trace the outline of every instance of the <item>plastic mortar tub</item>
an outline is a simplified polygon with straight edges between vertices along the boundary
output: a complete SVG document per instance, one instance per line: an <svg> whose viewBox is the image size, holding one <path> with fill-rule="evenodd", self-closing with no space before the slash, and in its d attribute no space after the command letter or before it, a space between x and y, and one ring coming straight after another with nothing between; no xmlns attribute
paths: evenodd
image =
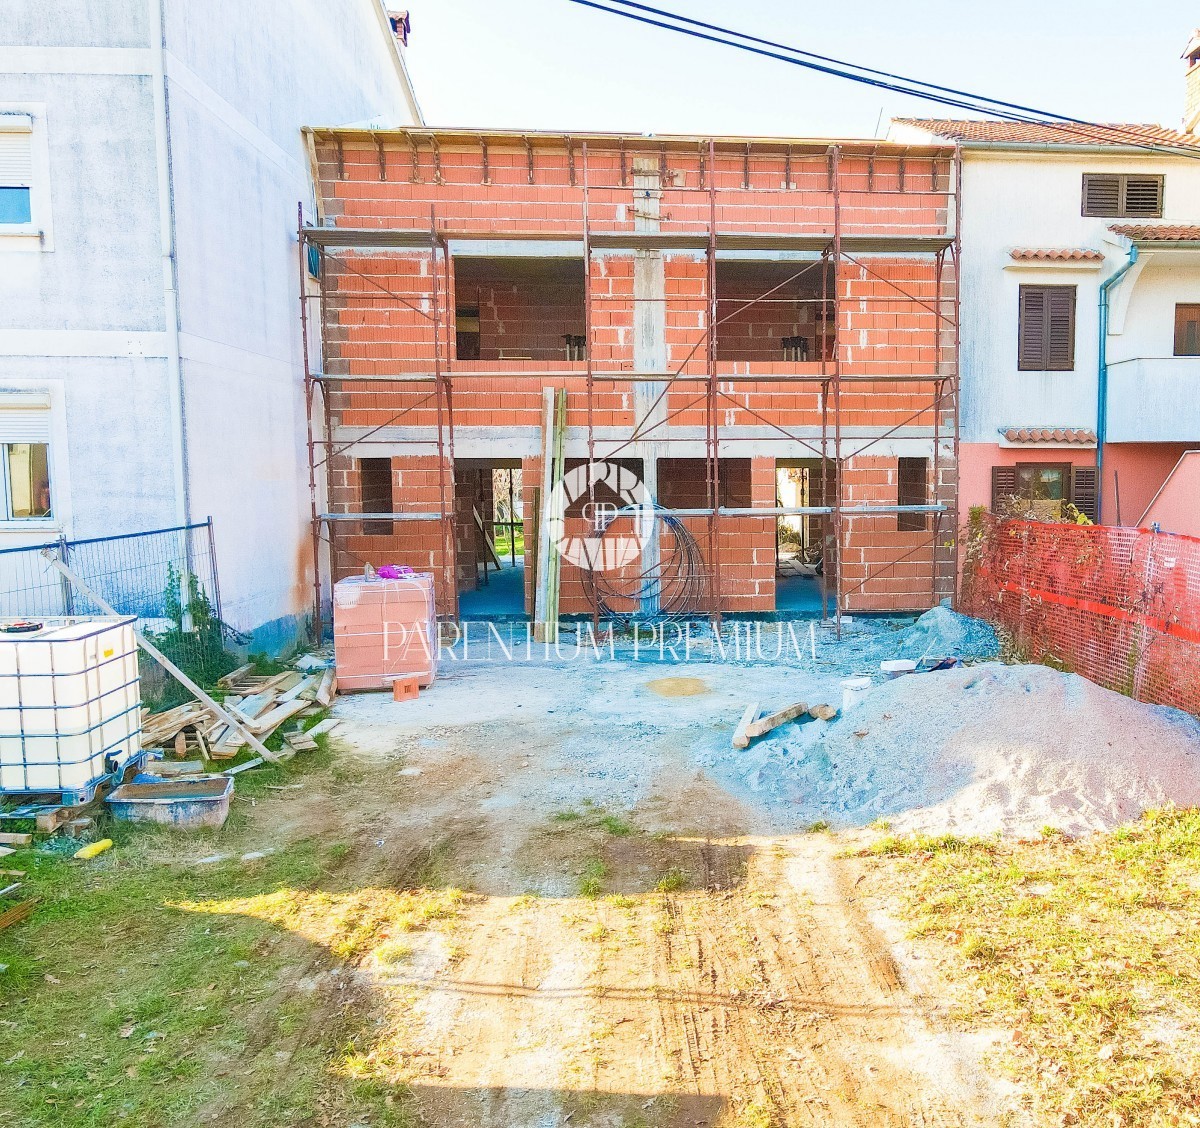
<svg viewBox="0 0 1200 1128"><path fill-rule="evenodd" d="M215 776L202 779L174 781L151 784L130 783L117 787L107 799L115 819L133 822L152 822L183 829L220 828L227 819L234 786L233 777Z"/></svg>
<svg viewBox="0 0 1200 1128"><path fill-rule="evenodd" d="M872 679L867 676L857 676L843 679L840 684L843 692L842 701L842 709L843 713L852 709L864 700L872 685Z"/></svg>

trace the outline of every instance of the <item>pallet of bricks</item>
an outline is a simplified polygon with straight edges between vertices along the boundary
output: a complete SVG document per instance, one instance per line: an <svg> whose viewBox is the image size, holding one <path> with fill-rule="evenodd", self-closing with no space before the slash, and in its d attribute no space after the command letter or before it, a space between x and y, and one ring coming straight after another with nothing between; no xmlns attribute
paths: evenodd
<svg viewBox="0 0 1200 1128"><path fill-rule="evenodd" d="M337 691L335 671L331 668L307 674L296 669L273 675L255 675L253 665L245 665L220 679L217 688L226 694L223 704L255 736L264 741L290 721L295 726L283 733L285 742L291 751L306 751L317 747L314 737L332 729L337 722L327 720L304 732L302 721L331 707ZM196 700L159 714L142 714L142 746L180 759L229 760L235 758L245 743L239 733L204 704Z"/></svg>

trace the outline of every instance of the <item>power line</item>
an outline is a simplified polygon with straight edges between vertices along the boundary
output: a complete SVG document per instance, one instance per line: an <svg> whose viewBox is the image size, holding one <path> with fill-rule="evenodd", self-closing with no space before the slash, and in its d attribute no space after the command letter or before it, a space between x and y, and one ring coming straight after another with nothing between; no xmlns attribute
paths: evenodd
<svg viewBox="0 0 1200 1128"><path fill-rule="evenodd" d="M578 5L701 40L737 49L843 79L975 113L990 113L1009 122L1040 125L1085 142L1113 143L1115 138L1131 147L1164 155L1200 158L1200 146L1163 146L1146 140L1142 134L1113 125L1103 125L1005 102L880 71L763 39L628 0L607 0L678 21L674 23L607 6L594 0L567 0ZM692 27L704 28L721 34L715 35Z"/></svg>
<svg viewBox="0 0 1200 1128"><path fill-rule="evenodd" d="M841 67L849 67L864 74L907 84L913 87L919 86L941 93L986 103L1009 110L1081 125L1089 124L1084 120L1067 116L1043 112L1031 107L972 94L968 92L838 59L733 30L630 0L608 0L608 2L672 19L682 23L733 36L738 39ZM621 11L612 14L625 15Z"/></svg>

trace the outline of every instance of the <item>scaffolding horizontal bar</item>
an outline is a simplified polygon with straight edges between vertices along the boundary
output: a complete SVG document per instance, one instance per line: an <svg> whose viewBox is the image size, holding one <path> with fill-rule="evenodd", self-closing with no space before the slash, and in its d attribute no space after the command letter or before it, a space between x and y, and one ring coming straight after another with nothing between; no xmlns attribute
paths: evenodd
<svg viewBox="0 0 1200 1128"><path fill-rule="evenodd" d="M326 513L318 515L318 520L331 522L344 521L441 521L443 513L434 512L382 513Z"/></svg>
<svg viewBox="0 0 1200 1128"><path fill-rule="evenodd" d="M584 369L537 371L533 370L477 371L448 368L442 372L440 379L555 379L573 379L586 380L588 375ZM603 371L591 373L592 382L669 383L708 383L710 378L704 374L644 373ZM717 372L715 378L718 383L832 383L836 378L833 373L762 374ZM433 372L388 375L343 375L324 373L311 373L311 380L330 384L344 382L363 383L430 383L440 378ZM955 379L953 375L921 374L904 373L860 375L843 373L840 378L843 384L866 383L933 383Z"/></svg>
<svg viewBox="0 0 1200 1128"><path fill-rule="evenodd" d="M720 508L714 513L719 517L772 517L795 516L827 516L835 513L835 506L809 506L805 507L741 508ZM842 506L838 511L844 516L872 516L906 514L934 514L948 512L946 505L874 505ZM675 509L667 510L671 515L679 517L697 517L714 515L713 509L709 508Z"/></svg>
<svg viewBox="0 0 1200 1128"><path fill-rule="evenodd" d="M303 236L311 243L326 247L392 248L428 250L434 235L429 229L306 227ZM830 247L834 239L833 232L789 233L718 231L714 241L717 250L806 251L821 252ZM704 251L711 245L708 232L675 232L589 231L588 238L593 249L678 249ZM841 247L847 253L936 253L954 244L953 235L882 233L842 234ZM440 242L579 242L584 238L582 227L566 231L502 231L472 232L441 229L436 233Z"/></svg>

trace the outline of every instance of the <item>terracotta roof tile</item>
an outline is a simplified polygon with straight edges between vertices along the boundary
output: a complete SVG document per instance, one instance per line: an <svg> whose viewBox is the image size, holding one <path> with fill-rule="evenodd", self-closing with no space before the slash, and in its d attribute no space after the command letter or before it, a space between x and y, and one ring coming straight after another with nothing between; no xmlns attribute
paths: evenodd
<svg viewBox="0 0 1200 1128"><path fill-rule="evenodd" d="M1119 224L1111 227L1112 231L1136 241L1200 241L1200 225L1173 225Z"/></svg>
<svg viewBox="0 0 1200 1128"><path fill-rule="evenodd" d="M1104 257L1102 252L1089 248L1057 248L1041 249L1019 248L1011 251L1012 260L1021 261L1103 261Z"/></svg>
<svg viewBox="0 0 1200 1128"><path fill-rule="evenodd" d="M1042 427L1023 428L1009 427L1001 432L1009 442L1020 443L1061 443L1083 445L1095 445L1097 436L1093 430L1082 428L1060 428Z"/></svg>
<svg viewBox="0 0 1200 1128"><path fill-rule="evenodd" d="M1075 124L1050 122L1016 122L989 120L975 120L896 118L896 122L924 129L941 137L970 142L989 142L999 144L1044 144L1151 145L1169 148L1195 148L1200 146L1200 137L1154 124L1118 123Z"/></svg>

